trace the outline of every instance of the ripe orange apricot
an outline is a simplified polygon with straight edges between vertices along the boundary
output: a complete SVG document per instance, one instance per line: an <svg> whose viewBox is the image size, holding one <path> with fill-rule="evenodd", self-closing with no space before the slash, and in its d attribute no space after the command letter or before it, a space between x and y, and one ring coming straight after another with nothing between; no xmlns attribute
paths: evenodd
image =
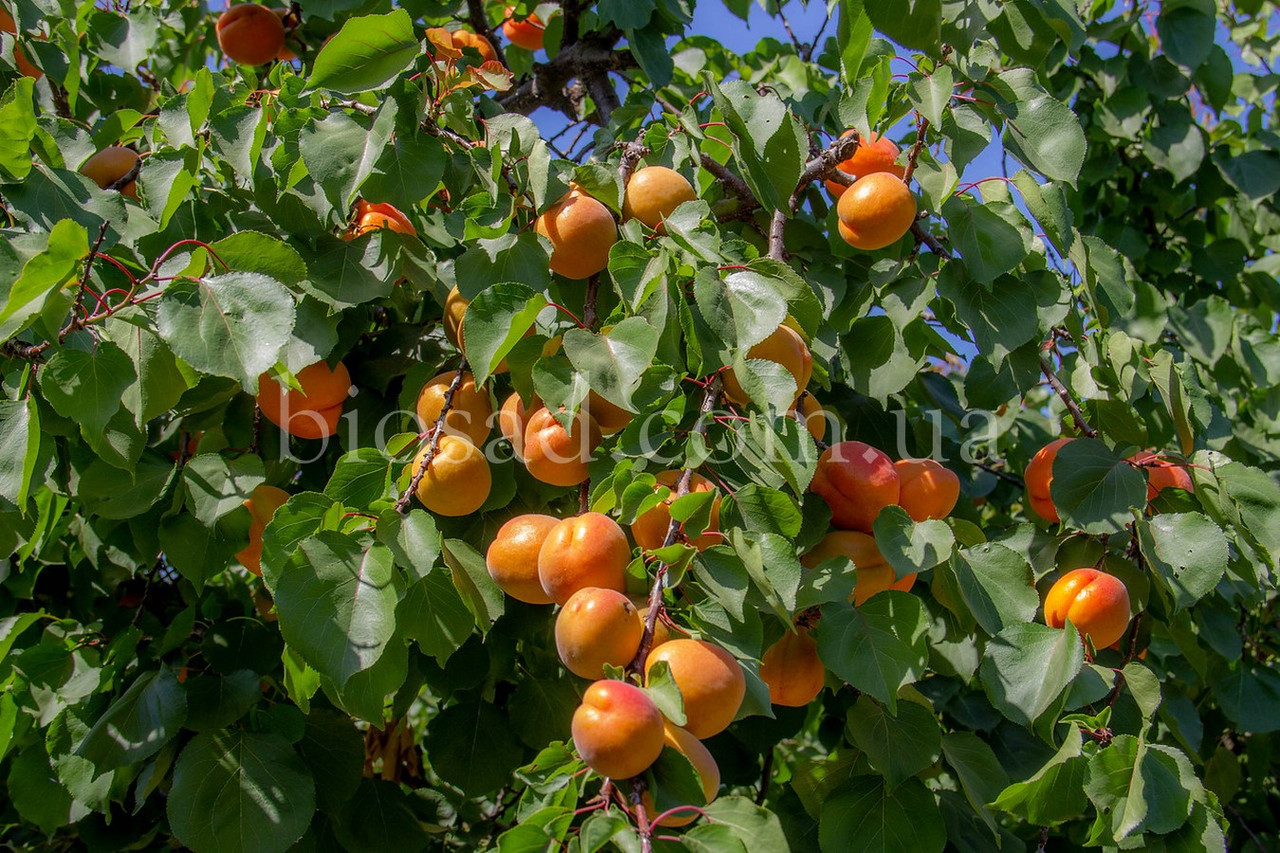
<svg viewBox="0 0 1280 853"><path fill-rule="evenodd" d="M1044 607L1045 621L1050 627L1063 628L1067 619L1099 649L1112 645L1123 636L1130 620L1130 598L1124 583L1114 576L1092 568L1080 568L1066 573L1055 582L1046 597Z"/></svg>
<svg viewBox="0 0 1280 853"><path fill-rule="evenodd" d="M502 405L498 414L498 424L501 434L511 443L516 460L523 460L524 433L531 415L543 407L540 399L535 396L530 406L526 407L519 393L513 392Z"/></svg>
<svg viewBox="0 0 1280 853"><path fill-rule="evenodd" d="M633 417L632 413L610 402L592 390L583 404L584 408L598 424L601 434L605 436L614 434L625 428L631 421Z"/></svg>
<svg viewBox="0 0 1280 853"><path fill-rule="evenodd" d="M819 458L810 489L824 499L831 508L833 526L846 530L855 530L870 533L875 519L883 508L898 503L900 496L900 482L898 472L886 454L860 441L845 441L830 446Z"/></svg>
<svg viewBox="0 0 1280 853"><path fill-rule="evenodd" d="M542 48L545 26L541 19L534 13L521 20L516 20L513 16L514 6L507 6L504 11L503 33L510 42L531 51L536 51Z"/></svg>
<svg viewBox="0 0 1280 853"><path fill-rule="evenodd" d="M790 413L803 423L814 439L820 443L824 440L827 429L827 419L825 411L821 405L811 393L801 393L791 408Z"/></svg>
<svg viewBox="0 0 1280 853"><path fill-rule="evenodd" d="M651 650L671 640L671 628L659 617L654 624L654 630L650 646ZM631 599L637 608L637 619L643 627L647 619L649 607L647 599Z"/></svg>
<svg viewBox="0 0 1280 853"><path fill-rule="evenodd" d="M1194 492L1194 483L1188 470L1181 464L1175 461L1162 458L1149 451L1141 451L1129 457L1128 461L1145 470L1148 478L1148 500L1154 500L1162 490L1170 487L1188 492Z"/></svg>
<svg viewBox="0 0 1280 853"><path fill-rule="evenodd" d="M445 300L442 320L447 339L457 348L461 351L462 347L462 331L465 314L470 301L461 296L459 289L455 286L450 291Z"/></svg>
<svg viewBox="0 0 1280 853"><path fill-rule="evenodd" d="M804 340L795 330L784 324L759 343L750 348L746 355L747 360L766 360L781 364L795 379L798 392L805 389L812 375L812 356ZM746 405L750 398L740 384L732 368L723 373L723 386L726 397L741 405Z"/></svg>
<svg viewBox="0 0 1280 853"><path fill-rule="evenodd" d="M607 268L610 249L617 240L617 229L612 215L606 206L590 196L576 190L570 192L535 220L535 232L551 241L552 247L550 270L570 279L585 279Z"/></svg>
<svg viewBox="0 0 1280 853"><path fill-rule="evenodd" d="M261 576L261 559L264 529L271 520L276 510L289 500L290 494L281 489L265 484L259 484L242 504L250 511L249 538L248 545L236 554L237 560L254 575Z"/></svg>
<svg viewBox="0 0 1280 853"><path fill-rule="evenodd" d="M660 756L664 743L663 718L652 700L639 688L622 681L600 680L588 687L571 721L571 732L575 747L583 761L598 774L614 779L627 779L643 773Z"/></svg>
<svg viewBox="0 0 1280 853"><path fill-rule="evenodd" d="M1062 447L1074 439L1070 437L1064 437L1051 442L1039 450L1027 466L1024 477L1029 505L1034 512L1046 521L1055 523L1061 521L1058 512L1052 501L1050 489L1053 476L1052 467L1057 454Z"/></svg>
<svg viewBox="0 0 1280 853"><path fill-rule="evenodd" d="M654 666L660 661L665 661L683 698L687 720L684 728L698 738L710 737L726 729L736 716L745 694L745 676L739 663L728 651L710 642L690 639L675 639L652 650L645 663L646 682Z"/></svg>
<svg viewBox="0 0 1280 853"><path fill-rule="evenodd" d="M905 235L915 220L917 209L915 197L901 179L887 172L876 172L859 179L840 196L837 206L837 214L842 224L841 235L854 249L877 250L895 243Z"/></svg>
<svg viewBox="0 0 1280 853"><path fill-rule="evenodd" d="M332 370L324 360L300 370L295 377L303 390L286 389L264 372L259 378L258 405L266 417L287 433L302 438L322 438L335 434L342 411L342 407L351 387L350 375L341 361Z"/></svg>
<svg viewBox="0 0 1280 853"><path fill-rule="evenodd" d="M291 62L299 58L294 52L287 44L288 30L286 26L286 40L276 55L275 59L286 62ZM285 20L288 16L290 11L288 8L277 8L272 10L275 15L281 20L282 26L285 26Z"/></svg>
<svg viewBox="0 0 1280 853"><path fill-rule="evenodd" d="M511 519L500 528L486 551L486 566L491 577L504 592L516 599L531 604L550 604L554 601L543 589L538 572L539 553L550 531L559 523L559 519L543 514L524 514Z"/></svg>
<svg viewBox="0 0 1280 853"><path fill-rule="evenodd" d="M588 466L593 452L599 446L601 439L600 428L587 412L580 410L573 419L573 434L569 433L544 406L530 415L526 425L522 449L523 459L530 474L540 481L556 486L575 486L588 479Z"/></svg>
<svg viewBox="0 0 1280 853"><path fill-rule="evenodd" d="M344 239L350 239L380 228L387 228L397 233L410 236L416 236L416 230L406 215L397 208L388 203L371 203L361 199L356 202L356 209L351 226L344 235Z"/></svg>
<svg viewBox="0 0 1280 853"><path fill-rule="evenodd" d="M700 740L685 729L664 720L664 747L676 750L687 758L698 775L702 788L703 802L688 804L700 807L713 801L718 794L721 778L719 768L710 752ZM681 827L693 822L698 816L696 812L689 810L677 812L662 819L653 825L667 827ZM646 790L641 797L650 820L658 816L651 793Z"/></svg>
<svg viewBox="0 0 1280 853"><path fill-rule="evenodd" d="M636 518L630 528L637 545L646 550L653 550L663 546L671 520L670 507L683 472L676 470L668 470L657 475L655 487L666 486L673 494L656 506L646 511ZM713 500L707 532L689 538L689 543L700 551L719 543L723 540L718 534L720 499L717 495ZM715 491L715 486L703 476L696 473L691 475L689 493Z"/></svg>
<svg viewBox="0 0 1280 853"><path fill-rule="evenodd" d="M451 33L454 46L459 50L470 47L475 49L484 61L497 61L498 57L492 44L483 36L468 30L460 29Z"/></svg>
<svg viewBox="0 0 1280 853"><path fill-rule="evenodd" d="M44 72L32 64L16 44L14 50L14 58L16 67L20 74L37 80L43 77ZM0 31L16 35L17 33L16 22L9 12L0 7Z"/></svg>
<svg viewBox="0 0 1280 853"><path fill-rule="evenodd" d="M677 171L663 166L652 166L635 171L627 181L622 212L624 220L637 219L649 228L665 234L663 222L681 203L697 199L697 195L689 181Z"/></svg>
<svg viewBox="0 0 1280 853"><path fill-rule="evenodd" d="M273 60L284 46L285 33L281 17L277 16L273 10L257 4L241 4L232 6L220 15L215 28L219 44L224 53L235 62L248 65L260 65Z"/></svg>
<svg viewBox="0 0 1280 853"><path fill-rule="evenodd" d="M538 573L543 590L558 604L564 605L577 590L591 587L626 592L625 573L631 559L630 547L621 528L612 518L597 512L589 512L560 521L548 532L538 556Z"/></svg>
<svg viewBox="0 0 1280 853"><path fill-rule="evenodd" d="M478 510L488 498L492 484L489 463L481 451L465 438L453 435L443 435L440 440L437 451L418 485L415 493L419 501L429 510L439 515L455 517L472 514ZM411 471L416 473L422 466L430 446L426 444L413 460Z"/></svg>
<svg viewBox="0 0 1280 853"><path fill-rule="evenodd" d="M869 139L864 141L860 140L850 158L838 164L838 169L856 179L878 172L888 173L900 179L905 175L905 168L895 163L900 151L891 140L873 133ZM825 185L833 197L837 199L843 194L847 187L832 180L826 180ZM840 136L845 137L856 131L847 130Z"/></svg>
<svg viewBox="0 0 1280 853"><path fill-rule="evenodd" d="M643 625L637 617L638 611L628 597L618 590L587 587L577 591L567 600L557 616L554 629L557 650L562 663L574 674L587 679L604 678L604 664L624 668L635 656L643 635Z"/></svg>
<svg viewBox="0 0 1280 853"><path fill-rule="evenodd" d="M808 552L801 558L801 565L811 569L827 560L839 557L849 558L856 567L856 581L853 598L855 606L860 606L876 594L891 589L905 592L910 590L916 578L915 572L897 580L895 571L885 560L872 536L858 531L832 531L825 536Z"/></svg>
<svg viewBox="0 0 1280 853"><path fill-rule="evenodd" d="M794 632L788 631L766 650L761 660L759 675L769 689L771 703L789 707L801 707L809 704L822 690L825 680L825 670L818 656L816 644L806 631Z"/></svg>
<svg viewBox="0 0 1280 853"><path fill-rule="evenodd" d="M140 159L137 152L122 146L109 146L93 155L80 166L79 172L93 181L104 190L130 173ZM137 200L137 187L136 180L132 180L118 189L123 194Z"/></svg>
<svg viewBox="0 0 1280 853"><path fill-rule="evenodd" d="M446 434L458 435L466 438L477 447L482 447L489 436L493 411L488 392L475 386L474 376L470 372L466 372L462 381L454 393L451 406L444 423ZM436 422L443 410L448 390L457 375L457 371L450 371L433 377L422 388L416 402L416 411L423 429L430 429Z"/></svg>
<svg viewBox="0 0 1280 853"><path fill-rule="evenodd" d="M894 463L899 477L900 485L899 504L913 520L919 522L928 519L942 519L949 515L957 503L960 491L960 484L956 474L932 459L903 459Z"/></svg>

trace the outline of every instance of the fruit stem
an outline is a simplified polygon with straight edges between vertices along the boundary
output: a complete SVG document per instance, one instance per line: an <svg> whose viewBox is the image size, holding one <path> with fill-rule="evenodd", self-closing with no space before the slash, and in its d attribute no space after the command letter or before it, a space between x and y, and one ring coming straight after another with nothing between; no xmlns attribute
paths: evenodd
<svg viewBox="0 0 1280 853"><path fill-rule="evenodd" d="M455 394L462 384L467 365L464 359L456 374L445 393L442 408L431 430L428 448L422 463L415 471L405 491L398 499L395 505L396 511L402 515L407 512L409 504L421 481L427 472L438 450L443 433L444 422L451 410Z"/></svg>

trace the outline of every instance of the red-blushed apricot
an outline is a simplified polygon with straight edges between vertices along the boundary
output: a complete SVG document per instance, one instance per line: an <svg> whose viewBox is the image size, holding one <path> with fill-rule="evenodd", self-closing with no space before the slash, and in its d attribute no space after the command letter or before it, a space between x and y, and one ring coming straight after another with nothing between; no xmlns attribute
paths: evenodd
<svg viewBox="0 0 1280 853"><path fill-rule="evenodd" d="M1074 439L1070 437L1063 437L1047 444L1036 453L1026 468L1024 479L1028 501L1031 509L1044 520L1055 523L1061 520L1052 499L1050 489L1053 476L1053 464L1057 454L1063 446Z"/></svg>
<svg viewBox="0 0 1280 853"><path fill-rule="evenodd" d="M790 411L806 428L815 440L821 443L825 439L827 428L827 418L825 410L812 394L802 393L793 405Z"/></svg>
<svg viewBox="0 0 1280 853"><path fill-rule="evenodd" d="M899 149L891 140L873 133L868 140L860 140L850 158L838 164L838 169L856 179L878 172L888 173L900 179L905 175L905 168L895 162L899 154ZM846 186L828 179L825 183L828 192L837 199L845 192ZM841 136L847 136L855 131L847 130Z"/></svg>
<svg viewBox="0 0 1280 853"><path fill-rule="evenodd" d="M710 737L726 729L736 716L745 694L745 676L739 663L728 651L710 642L690 639L676 639L668 642L650 652L645 665L646 683L658 661L665 661L682 696L687 719L684 728L698 738Z"/></svg>
<svg viewBox="0 0 1280 853"><path fill-rule="evenodd" d="M220 15L215 28L219 44L224 53L235 62L248 65L260 65L273 60L284 46L285 34L282 18L277 16L274 11L264 6L253 4L233 5Z"/></svg>
<svg viewBox="0 0 1280 853"><path fill-rule="evenodd" d="M263 545L263 533L277 509L289 500L290 494L281 489L265 484L259 484L242 504L250 511L249 538L248 545L235 555L237 560L254 575L261 576L261 556Z"/></svg>
<svg viewBox="0 0 1280 853"><path fill-rule="evenodd" d="M486 566L491 577L505 593L522 602L539 605L553 603L553 599L543 589L538 572L539 553L550 531L559 523L559 519L543 514L524 514L511 519L500 528L486 551Z"/></svg>
<svg viewBox="0 0 1280 853"><path fill-rule="evenodd" d="M853 598L855 606L860 606L875 595L889 589L908 592L916 579L915 572L897 580L895 570L885 560L872 536L856 531L832 531L825 536L808 552L801 558L802 566L813 568L827 560L839 557L849 558L856 566L856 581Z"/></svg>
<svg viewBox="0 0 1280 853"><path fill-rule="evenodd" d="M685 729L664 720L664 748L670 748L680 753L688 760L698 775L702 790L703 802L686 804L699 807L711 803L716 797L720 788L721 776L718 766L710 752L700 740ZM654 825L665 827L682 827L696 820L698 814L690 809L676 812L663 818ZM650 792L646 790L642 796L642 802L645 807L647 816L651 820L659 816Z"/></svg>
<svg viewBox="0 0 1280 853"><path fill-rule="evenodd" d="M603 436L611 435L624 429L631 421L633 417L632 413L610 402L592 390L583 404L583 408L587 411L596 422Z"/></svg>
<svg viewBox="0 0 1280 853"><path fill-rule="evenodd" d="M572 737L579 756L596 773L614 779L627 779L643 773L660 756L664 743L663 719L655 704L641 689L622 681L600 680L588 687L571 721Z"/></svg>
<svg viewBox="0 0 1280 853"><path fill-rule="evenodd" d="M550 411L544 407L530 415L526 425L522 449L523 459L530 474L539 481L558 486L576 486L587 479L591 455L601 442L600 428L587 412L579 410L572 421L574 427L572 435L557 421Z"/></svg>
<svg viewBox="0 0 1280 853"><path fill-rule="evenodd" d="M14 51L14 58L16 67L20 74L37 80L43 77L44 72L32 64L19 47L15 44ZM17 33L16 22L9 12L0 7L0 31L16 35Z"/></svg>
<svg viewBox="0 0 1280 853"><path fill-rule="evenodd" d="M351 380L346 367L340 362L332 369L322 360L303 369L294 376L302 390L285 389L265 372L259 377L259 390L256 400L264 416L287 433L302 438L322 438L335 434L341 416L343 404L351 388Z"/></svg>
<svg viewBox="0 0 1280 853"><path fill-rule="evenodd" d="M1194 482L1184 464L1176 461L1162 458L1149 451L1141 451L1129 457L1128 461L1146 472L1148 480L1148 501L1154 500L1163 489L1170 488L1178 489L1188 492L1194 492Z"/></svg>
<svg viewBox="0 0 1280 853"><path fill-rule="evenodd" d="M109 146L93 155L80 166L79 172L93 181L102 189L106 189L131 172L140 159L137 152L122 146ZM130 181L118 190L123 194L137 200L137 188L136 181Z"/></svg>
<svg viewBox="0 0 1280 853"><path fill-rule="evenodd" d="M830 446L819 458L810 489L825 500L831 509L833 526L846 530L856 530L870 534L875 519L884 507L897 504L900 497L900 483L897 470L887 455L874 447L859 441L845 441Z"/></svg>
<svg viewBox="0 0 1280 853"><path fill-rule="evenodd" d="M478 447L482 447L489 436L493 410L488 391L475 387L474 376L467 371L461 383L454 392L450 409L444 420L445 433L464 437ZM448 391L457 375L457 371L451 371L434 376L422 388L416 402L416 412L424 430L432 428L443 411Z"/></svg>
<svg viewBox="0 0 1280 853"><path fill-rule="evenodd" d="M689 181L677 171L663 166L652 166L635 171L627 182L622 213L624 220L637 219L649 228L665 234L663 222L681 203L697 199L697 195Z"/></svg>
<svg viewBox="0 0 1280 853"><path fill-rule="evenodd" d="M1130 620L1130 598L1124 583L1114 576L1093 568L1081 568L1067 572L1054 583L1046 597L1044 607L1045 621L1050 627L1062 628L1068 620L1099 649L1112 645L1123 636Z"/></svg>
<svg viewBox="0 0 1280 853"><path fill-rule="evenodd" d="M543 408L541 400L535 396L530 406L526 407L519 393L513 392L504 402L498 413L498 424L501 434L511 443L516 460L523 460L524 435L529 419L533 413Z"/></svg>
<svg viewBox="0 0 1280 853"><path fill-rule="evenodd" d="M812 357L809 349L800 335L786 324L781 326L762 341L749 349L746 356L748 360L766 360L781 364L795 379L798 392L805 389L812 375ZM741 386L732 368L723 373L723 386L726 397L742 406L750 402L747 393Z"/></svg>
<svg viewBox="0 0 1280 853"><path fill-rule="evenodd" d="M624 532L613 519L600 513L589 512L561 521L549 531L538 556L538 573L544 592L558 604L564 605L577 590L591 587L614 590L621 593L626 591L625 574L631 559L631 551Z"/></svg>
<svg viewBox="0 0 1280 853"><path fill-rule="evenodd" d="M822 690L825 680L825 669L818 656L816 644L806 630L798 633L788 631L772 645L762 656L759 675L768 687L772 704L790 707L801 707L809 704Z"/></svg>
<svg viewBox="0 0 1280 853"><path fill-rule="evenodd" d="M683 472L670 469L657 475L655 487L666 486L673 494L657 505L638 516L630 527L632 535L638 545L645 550L653 550L663 546L671 520L670 507ZM689 538L688 542L700 551L719 543L723 540L718 534L720 499L717 495L713 500L707 532ZM715 487L704 477L694 472L690 478L689 493L714 491Z"/></svg>
<svg viewBox="0 0 1280 853"><path fill-rule="evenodd" d="M565 603L557 615L554 632L558 654L565 667L582 678L597 679L604 677L604 664L623 668L634 658L641 642L644 627L637 617L639 612L625 594L613 589L586 587L575 592Z"/></svg>
<svg viewBox="0 0 1280 853"><path fill-rule="evenodd" d="M549 264L552 271L570 279L585 279L607 268L610 249L617 240L616 224L608 208L596 199L579 191L572 191L535 219L535 232L548 239L553 246Z"/></svg>
<svg viewBox="0 0 1280 853"><path fill-rule="evenodd" d="M348 240L380 228L386 228L397 233L415 237L417 233L407 215L389 203L371 203L361 199L356 202L356 210L350 227L343 237Z"/></svg>
<svg viewBox="0 0 1280 853"><path fill-rule="evenodd" d="M504 11L504 21L502 27L504 36L514 44L531 51L536 51L542 48L544 35L545 25L536 14L530 14L525 18L517 20L514 16L514 6L507 6Z"/></svg>
<svg viewBox="0 0 1280 853"><path fill-rule="evenodd" d="M840 233L852 247L865 250L875 250L887 247L903 237L915 221L917 206L915 198L905 183L895 175L885 172L875 172L859 179L840 196L837 206L837 214L844 227Z"/></svg>
<svg viewBox="0 0 1280 853"><path fill-rule="evenodd" d="M903 459L895 463L900 483L899 504L913 520L919 522L928 519L941 519L947 517L956 505L960 492L960 484L956 474L932 459Z"/></svg>
<svg viewBox="0 0 1280 853"><path fill-rule="evenodd" d="M483 453L466 438L452 435L445 435L440 438L437 451L419 482L415 493L419 501L429 510L440 515L454 517L468 515L477 511L488 498L492 483L490 467ZM430 446L429 442L419 452L413 461L411 471L416 473L422 466Z"/></svg>

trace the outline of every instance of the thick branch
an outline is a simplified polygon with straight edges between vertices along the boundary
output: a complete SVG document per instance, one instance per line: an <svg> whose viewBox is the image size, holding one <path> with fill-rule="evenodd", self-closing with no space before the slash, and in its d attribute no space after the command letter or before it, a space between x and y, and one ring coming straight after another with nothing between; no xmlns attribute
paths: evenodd
<svg viewBox="0 0 1280 853"><path fill-rule="evenodd" d="M455 394L462 384L467 366L463 361L445 394L441 411L430 431L430 438L428 448L421 464L414 472L410 482L404 493L400 496L395 505L396 512L405 515L411 500L437 453L443 433L444 423L451 410Z"/></svg>
<svg viewBox="0 0 1280 853"><path fill-rule="evenodd" d="M839 172L838 165L851 156L858 143L857 133L853 133L837 138L823 151L807 163L789 201L789 211L778 210L774 212L770 226L768 257L778 260L785 260L784 240L786 221L789 213L793 213L798 209L801 196L809 184L817 180L825 179Z"/></svg>
<svg viewBox="0 0 1280 853"><path fill-rule="evenodd" d="M1068 410L1072 415L1078 431L1090 438L1098 437L1098 431L1089 425L1080 406L1072 396L1070 392L1058 377L1049 363L1041 358L1041 370L1049 384L1062 400Z"/></svg>
<svg viewBox="0 0 1280 853"><path fill-rule="evenodd" d="M703 152L700 157L702 167L727 186L744 204L750 208L760 206L748 184L724 165L719 163Z"/></svg>
<svg viewBox="0 0 1280 853"><path fill-rule="evenodd" d="M926 246L936 255L945 259L950 259L952 256L949 250L935 237L923 228L919 222L912 223L910 231L915 238L917 242Z"/></svg>
<svg viewBox="0 0 1280 853"><path fill-rule="evenodd" d="M577 114L576 103L569 90L569 82L576 78L606 77L607 73L635 68L637 64L629 51L613 49L620 35L606 42L590 41L579 41L563 49L549 62L536 65L532 77L497 99L505 111L528 115L542 105L561 111L572 119L583 118Z"/></svg>

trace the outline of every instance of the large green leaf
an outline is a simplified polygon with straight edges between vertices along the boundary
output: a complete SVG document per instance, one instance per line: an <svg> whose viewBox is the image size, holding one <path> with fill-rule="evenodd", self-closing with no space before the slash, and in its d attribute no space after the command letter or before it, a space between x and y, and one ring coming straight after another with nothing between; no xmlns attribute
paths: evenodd
<svg viewBox="0 0 1280 853"><path fill-rule="evenodd" d="M522 747L512 731L508 719L489 703L467 702L444 709L432 722L425 745L432 760L432 767L444 780L461 789L470 796L477 796L496 789L506 783L510 774L521 762L523 755Z"/></svg>
<svg viewBox="0 0 1280 853"><path fill-rule="evenodd" d="M406 69L421 49L409 13L401 8L385 14L360 16L347 19L340 30L324 46L314 60L307 86L313 89L326 89L345 94L353 94L379 88Z"/></svg>
<svg viewBox="0 0 1280 853"><path fill-rule="evenodd" d="M910 780L892 789L882 778L874 776L855 776L834 790L822 804L819 839L823 853L854 850L876 853L939 853L946 847L947 832L934 795L919 780Z"/></svg>
<svg viewBox="0 0 1280 853"><path fill-rule="evenodd" d="M758 200L769 209L790 212L789 201L802 172L808 147L802 127L797 118L775 93L759 94L751 84L741 80L731 80L720 83L711 73L705 73L703 81L732 132L734 154L744 165L744 177Z"/></svg>
<svg viewBox="0 0 1280 853"><path fill-rule="evenodd" d="M0 310L0 340L8 339L26 327L41 310L50 294L63 285L77 272L89 250L88 237L85 228L73 221L64 219L56 223L48 235L43 251L28 260L17 278L9 287Z"/></svg>
<svg viewBox="0 0 1280 853"><path fill-rule="evenodd" d="M1065 525L1091 533L1108 534L1120 531L1132 518L1132 511L1146 506L1147 488L1144 476L1124 459L1097 439L1079 438L1062 446L1053 462L1053 478L1050 485L1051 499Z"/></svg>
<svg viewBox="0 0 1280 853"><path fill-rule="evenodd" d="M36 132L36 117L33 107L34 78L23 76L14 81L0 98L0 172L16 180L24 179L31 169L30 143Z"/></svg>
<svg viewBox="0 0 1280 853"><path fill-rule="evenodd" d="M185 719L187 711L186 696L173 671L166 667L141 675L97 720L76 750L76 754L92 762L98 774L140 762L156 752L175 735Z"/></svg>
<svg viewBox="0 0 1280 853"><path fill-rule="evenodd" d="M1010 624L988 642L980 667L981 680L987 695L996 709L1013 721L1029 727L1056 704L1083 665L1083 645L1075 629L1056 629L1040 624Z"/></svg>
<svg viewBox="0 0 1280 853"><path fill-rule="evenodd" d="M1221 529L1202 513L1159 514L1152 519L1138 522L1139 545L1160 587L1170 596L1174 610L1189 607L1213 591L1226 572L1229 553L1227 538Z"/></svg>
<svg viewBox="0 0 1280 853"><path fill-rule="evenodd" d="M136 380L131 360L117 345L102 341L93 352L66 348L58 350L40 371L40 387L45 397L58 413L79 423L84 433L102 433L111 417L120 409L123 392Z"/></svg>
<svg viewBox="0 0 1280 853"><path fill-rule="evenodd" d="M905 701L899 704L896 715L890 714L887 709L864 694L849 712L846 727L852 742L865 752L872 766L885 777L885 784L890 789L932 765L940 757L941 743L941 731L936 717L924 706L915 702Z"/></svg>
<svg viewBox="0 0 1280 853"><path fill-rule="evenodd" d="M838 677L889 706L891 711L896 711L898 687L923 675L927 657L925 634L927 627L926 615L919 599L908 593L888 591L877 594L857 609L845 603L823 606L821 620L813 633L821 661Z"/></svg>
<svg viewBox="0 0 1280 853"><path fill-rule="evenodd" d="M994 635L1010 625L1028 622L1034 617L1039 605L1039 599L1034 582L1032 567L1022 555L998 543L988 543L969 548L961 549L952 560L951 565L962 597L983 630Z"/></svg>

